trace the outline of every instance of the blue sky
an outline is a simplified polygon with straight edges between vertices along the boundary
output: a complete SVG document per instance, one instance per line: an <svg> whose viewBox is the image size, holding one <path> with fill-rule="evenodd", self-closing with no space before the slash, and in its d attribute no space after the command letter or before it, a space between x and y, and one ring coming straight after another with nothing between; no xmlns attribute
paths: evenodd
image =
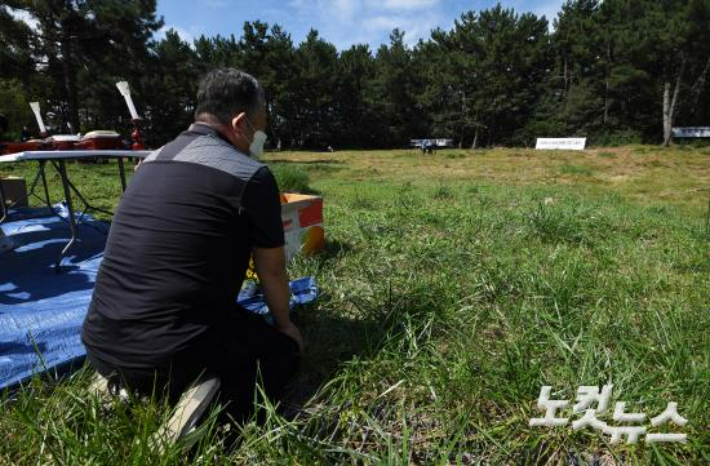
<svg viewBox="0 0 710 466"><path fill-rule="evenodd" d="M300 43L311 28L317 29L324 38L343 50L356 43L368 43L374 50L382 43L388 41L389 34L393 28L397 27L406 32L406 40L412 45L420 38L427 38L432 28L441 27L448 29L463 12L488 8L496 4L496 0L158 0L158 13L164 17L166 25L164 29L173 28L188 42L202 34L209 36L234 34L239 38L244 22L259 19L270 24L278 23L290 33L295 43ZM546 15L550 22L556 15L564 0L505 0L501 2L504 7L512 7L518 12L530 11L540 15Z"/></svg>

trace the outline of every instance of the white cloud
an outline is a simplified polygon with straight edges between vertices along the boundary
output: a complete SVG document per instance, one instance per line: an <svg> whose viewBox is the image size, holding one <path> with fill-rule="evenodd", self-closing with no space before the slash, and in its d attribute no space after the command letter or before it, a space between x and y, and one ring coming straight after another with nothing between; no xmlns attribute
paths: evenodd
<svg viewBox="0 0 710 466"><path fill-rule="evenodd" d="M391 31L399 26L401 22L394 18L390 17L380 16L370 18L363 21L363 25L366 30L371 31Z"/></svg>
<svg viewBox="0 0 710 466"><path fill-rule="evenodd" d="M546 1L536 2L535 6L532 10L532 12L539 16L545 16L551 24L556 17L558 13L561 9L563 2L562 0L548 0Z"/></svg>
<svg viewBox="0 0 710 466"><path fill-rule="evenodd" d="M418 10L430 8L436 6L439 2L439 0L385 0L382 4L385 8L393 10Z"/></svg>
<svg viewBox="0 0 710 466"><path fill-rule="evenodd" d="M165 37L167 32L172 29L174 30L183 41L186 42L192 47L196 36L199 36L202 32L201 33L202 28L195 25L191 26L187 29L179 26L173 25L164 25L161 29L157 31L156 35L156 39L161 40Z"/></svg>
<svg viewBox="0 0 710 466"><path fill-rule="evenodd" d="M334 0L331 2L332 6L332 12L340 19L346 19L352 17L356 12L359 6L358 4L361 3L357 0Z"/></svg>
<svg viewBox="0 0 710 466"><path fill-rule="evenodd" d="M549 23L552 29L552 24L558 13L561 9L564 0L540 0L536 1L522 0L515 0L510 2L510 6L514 7L517 13L527 12L531 12L538 16L538 17L545 16Z"/></svg>
<svg viewBox="0 0 710 466"><path fill-rule="evenodd" d="M393 29L398 28L406 33L405 39L409 45L415 44L418 39L428 36L429 31L446 19L441 10L441 0L291 0L288 5L303 24L313 25L317 24L322 36L335 44L338 48L343 49L357 43L366 43L374 45L387 40L387 36Z"/></svg>
<svg viewBox="0 0 710 466"><path fill-rule="evenodd" d="M368 43L376 50L380 43L387 43L389 34L395 27L405 32L405 41L411 46L416 44L419 39L427 39L432 29L439 27L447 29L453 26L453 22L465 11L491 8L496 4L495 0L287 0L278 20L293 32L292 24L300 26L299 36L312 27L318 29L322 37L334 44L339 49L345 49L356 43ZM506 8L513 8L517 13L532 12L539 16L545 15L550 23L550 28L564 0L504 0L502 4Z"/></svg>

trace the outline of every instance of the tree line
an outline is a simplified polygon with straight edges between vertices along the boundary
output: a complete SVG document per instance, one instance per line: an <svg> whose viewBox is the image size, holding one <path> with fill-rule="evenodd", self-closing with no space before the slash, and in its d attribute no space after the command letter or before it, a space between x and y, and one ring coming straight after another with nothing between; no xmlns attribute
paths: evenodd
<svg viewBox="0 0 710 466"><path fill-rule="evenodd" d="M710 0L568 0L551 24L547 18L501 6L463 13L449 30L437 29L413 46L407 46L404 31L392 30L389 42L372 51L368 45L356 45L341 51L313 30L298 45L284 28L259 21L245 22L239 35L200 37L189 43L172 30L157 38L164 21L156 16L156 0L6 0L0 10L0 112L9 117L11 134L17 135L23 125L35 126L27 101L40 101L55 131L105 129L128 132L130 118L114 82L128 80L143 120L147 143L159 147L191 123L199 77L214 67L233 66L255 75L265 87L269 100L271 145L280 148L366 148L404 147L411 138L451 138L459 147L528 146L538 137L586 136L595 144L643 142L668 144L672 126L710 126ZM17 13L33 18L37 24L29 25Z"/></svg>

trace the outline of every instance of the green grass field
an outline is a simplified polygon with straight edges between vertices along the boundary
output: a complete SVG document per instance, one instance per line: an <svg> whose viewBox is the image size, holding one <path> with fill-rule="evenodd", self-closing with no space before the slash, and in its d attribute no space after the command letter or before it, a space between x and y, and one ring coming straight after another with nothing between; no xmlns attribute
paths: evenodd
<svg viewBox="0 0 710 466"><path fill-rule="evenodd" d="M15 464L325 464L580 464L592 454L606 459L605 464L710 464L710 232L710 148L661 149L645 145L575 153L506 149L475 151L446 150L429 157L414 151L396 151L271 154L267 157L284 188L315 191L325 197L327 250L319 256L295 261L290 276L315 275L323 293L315 305L301 310L298 320L308 344L302 370L281 407L268 409L264 425L247 424L236 446L226 445L221 429L208 423L196 447L187 452L177 444L162 455L150 447L149 438L168 412L161 403L105 406L87 391L90 372L85 369L58 383L37 381L0 401L0 463ZM543 416L535 407L542 385L553 386L553 398L574 400L578 386L614 384L612 403L626 400L629 412L644 412L653 418L673 400L689 424L669 430L688 434L688 443L609 445L610 438L590 429L528 427L529 418ZM116 165L70 165L77 181L98 205L113 208L119 196ZM0 174L30 175L29 166L0 167ZM53 180L53 197L60 200L57 179Z"/></svg>

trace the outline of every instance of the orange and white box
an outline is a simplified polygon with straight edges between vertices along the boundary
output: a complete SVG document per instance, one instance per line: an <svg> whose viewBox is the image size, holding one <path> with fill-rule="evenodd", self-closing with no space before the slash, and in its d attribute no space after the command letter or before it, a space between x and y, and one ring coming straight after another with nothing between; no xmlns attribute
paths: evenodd
<svg viewBox="0 0 710 466"><path fill-rule="evenodd" d="M325 240L323 216L323 198L319 196L283 193L281 197L282 205L282 219L285 238L285 251L287 262L299 254L306 255L325 249Z"/></svg>

